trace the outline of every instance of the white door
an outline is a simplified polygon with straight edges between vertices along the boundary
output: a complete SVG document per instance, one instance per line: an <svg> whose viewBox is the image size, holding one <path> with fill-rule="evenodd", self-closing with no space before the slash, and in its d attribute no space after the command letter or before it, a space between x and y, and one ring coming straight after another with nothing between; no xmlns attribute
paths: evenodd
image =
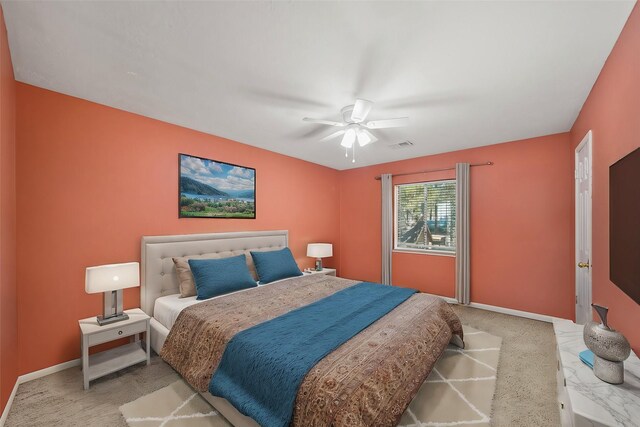
<svg viewBox="0 0 640 427"><path fill-rule="evenodd" d="M576 323L584 324L592 319L592 312L591 308L592 294L591 256L592 230L592 134L590 130L577 148L575 154L575 225L576 245L575 250L576 258L575 262L576 278Z"/></svg>

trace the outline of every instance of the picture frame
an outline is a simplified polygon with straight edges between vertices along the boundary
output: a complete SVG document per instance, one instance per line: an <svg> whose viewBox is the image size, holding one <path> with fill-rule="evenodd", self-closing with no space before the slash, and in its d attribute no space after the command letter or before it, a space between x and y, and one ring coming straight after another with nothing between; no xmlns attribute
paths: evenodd
<svg viewBox="0 0 640 427"><path fill-rule="evenodd" d="M179 218L211 218L256 219L256 172L255 168L248 167L187 154L178 153L178 208Z"/></svg>

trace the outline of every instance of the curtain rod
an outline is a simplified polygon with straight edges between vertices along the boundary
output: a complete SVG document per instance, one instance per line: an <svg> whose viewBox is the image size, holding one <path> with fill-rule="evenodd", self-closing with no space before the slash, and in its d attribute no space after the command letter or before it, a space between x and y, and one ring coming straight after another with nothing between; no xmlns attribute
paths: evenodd
<svg viewBox="0 0 640 427"><path fill-rule="evenodd" d="M428 170L422 171L396 174L392 174L392 177L401 176L420 174L427 173L446 171L451 170L455 170L455 167L447 167L449 168L435 169ZM494 164L493 162L489 161L489 162L474 164L470 164L470 167L483 166L490 166ZM375 175L375 180L380 180L381 176L380 175L376 176Z"/></svg>

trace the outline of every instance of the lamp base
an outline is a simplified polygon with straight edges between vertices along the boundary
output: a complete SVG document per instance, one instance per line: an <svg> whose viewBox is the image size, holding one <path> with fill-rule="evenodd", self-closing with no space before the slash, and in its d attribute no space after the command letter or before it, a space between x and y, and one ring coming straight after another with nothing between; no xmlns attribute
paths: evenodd
<svg viewBox="0 0 640 427"><path fill-rule="evenodd" d="M104 301L103 299L104 306L103 315L97 317L97 323L101 326L125 320L129 319L129 316L123 312L123 289L104 292Z"/></svg>
<svg viewBox="0 0 640 427"><path fill-rule="evenodd" d="M315 270L318 271L322 271L323 269L322 260L321 258L317 258L315 262Z"/></svg>
<svg viewBox="0 0 640 427"><path fill-rule="evenodd" d="M129 316L125 313L119 313L121 314L114 315L107 317L102 316L102 315L97 316L97 321L100 326L110 324L121 321L128 320Z"/></svg>

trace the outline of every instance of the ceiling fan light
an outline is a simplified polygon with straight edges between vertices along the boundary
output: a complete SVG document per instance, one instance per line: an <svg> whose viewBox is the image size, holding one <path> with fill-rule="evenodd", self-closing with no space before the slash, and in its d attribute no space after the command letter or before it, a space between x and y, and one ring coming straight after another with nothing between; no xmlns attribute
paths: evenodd
<svg viewBox="0 0 640 427"><path fill-rule="evenodd" d="M343 147L350 148L352 147L356 139L356 132L354 129L350 128L351 129L347 129L343 137L341 144Z"/></svg>
<svg viewBox="0 0 640 427"><path fill-rule="evenodd" d="M363 147L368 144L372 142L372 140L368 133L365 132L360 129L359 128L356 132L358 142L361 147Z"/></svg>

